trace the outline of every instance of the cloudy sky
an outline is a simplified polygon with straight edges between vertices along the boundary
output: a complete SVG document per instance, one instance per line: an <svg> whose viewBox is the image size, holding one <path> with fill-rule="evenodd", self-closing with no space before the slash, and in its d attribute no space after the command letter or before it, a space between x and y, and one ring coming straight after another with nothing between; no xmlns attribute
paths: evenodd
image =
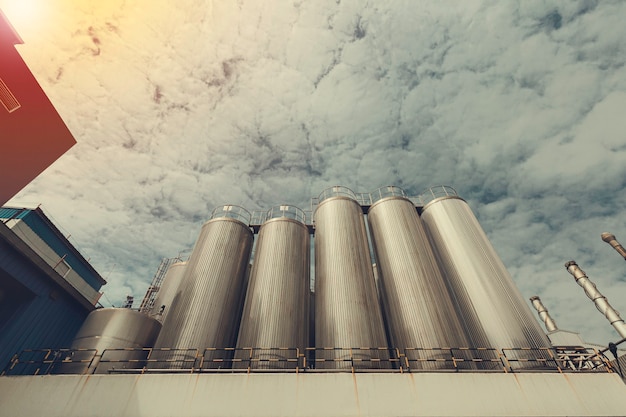
<svg viewBox="0 0 626 417"><path fill-rule="evenodd" d="M141 300L160 260L191 247L214 206L231 203L258 211L285 202L309 209L310 198L336 183L364 193L385 185L398 185L414 196L435 184L450 184L469 202L526 299L538 293L561 328L581 332L585 340L602 343L619 338L562 265L574 258L615 307L626 311L626 264L599 236L609 230L626 242L626 42L626 1L516 1L318 0L314 1L140 0L0 0L0 6L24 40L18 49L79 143L10 201L10 205L40 205L108 281L101 303L119 305L128 293Z"/></svg>

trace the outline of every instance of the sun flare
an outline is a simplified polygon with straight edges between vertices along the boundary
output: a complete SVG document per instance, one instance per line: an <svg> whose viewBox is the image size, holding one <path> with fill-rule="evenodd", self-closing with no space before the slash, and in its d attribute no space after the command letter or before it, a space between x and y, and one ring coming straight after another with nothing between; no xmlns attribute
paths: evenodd
<svg viewBox="0 0 626 417"><path fill-rule="evenodd" d="M6 16L12 25L20 35L24 32L36 31L44 21L47 14L48 4L43 0L0 0L0 9Z"/></svg>

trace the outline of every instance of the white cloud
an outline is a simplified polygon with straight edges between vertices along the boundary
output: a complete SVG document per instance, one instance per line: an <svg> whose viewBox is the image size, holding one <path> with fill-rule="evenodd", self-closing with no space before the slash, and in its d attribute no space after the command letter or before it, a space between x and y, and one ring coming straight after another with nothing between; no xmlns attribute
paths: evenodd
<svg viewBox="0 0 626 417"><path fill-rule="evenodd" d="M56 0L46 23L36 28L24 22L13 22L27 43L18 48L80 143L15 198L13 203L38 201L65 227L103 275L108 275L107 297L117 305L129 291L140 299L160 260L192 245L203 222L217 204L234 203L255 210L286 202L308 209L310 198L329 186L341 183L361 193L394 183L415 194L434 184L450 184L468 200L526 298L538 292L561 327L581 331L586 339L603 342L616 337L563 268L564 261L575 258L619 309L626 293L616 254L598 237L602 231L626 231L624 185L623 110L626 106L625 4L621 2L550 2L466 1L435 2L391 1L367 5L357 1L332 1L283 3L190 1L117 2L110 7L83 1Z"/></svg>

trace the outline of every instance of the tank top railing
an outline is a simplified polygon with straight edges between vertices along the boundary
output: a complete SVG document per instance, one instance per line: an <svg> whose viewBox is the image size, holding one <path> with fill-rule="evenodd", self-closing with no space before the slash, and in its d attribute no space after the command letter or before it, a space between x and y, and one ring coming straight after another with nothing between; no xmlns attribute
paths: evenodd
<svg viewBox="0 0 626 417"><path fill-rule="evenodd" d="M454 188L443 185L430 187L419 195L410 195L400 187L394 186L385 186L371 192L355 192L345 186L335 186L327 188L318 196L310 199L310 210L302 210L294 206L288 205L273 207L269 210L255 210L251 212L242 207L235 205L222 205L215 208L209 219L224 217L237 219L253 228L256 233L261 225L270 218L285 217L295 219L310 227L314 225L314 213L318 205L327 199L335 197L343 197L353 199L363 208L364 212L373 204L382 199L389 197L402 197L411 201L418 210L431 201L443 197L458 197L458 193Z"/></svg>
<svg viewBox="0 0 626 417"><path fill-rule="evenodd" d="M410 348L400 349L384 347L378 348L339 348L335 347L302 349L281 347L269 348L255 348L157 349L150 348L136 349L107 349L99 352L94 349L45 349L25 350L15 355L3 371L1 375L86 374L155 373L182 373L301 372L305 373L334 372L479 372L561 372L615 372L614 368L606 357L594 349L573 346L550 348L507 348L503 349L483 348Z"/></svg>

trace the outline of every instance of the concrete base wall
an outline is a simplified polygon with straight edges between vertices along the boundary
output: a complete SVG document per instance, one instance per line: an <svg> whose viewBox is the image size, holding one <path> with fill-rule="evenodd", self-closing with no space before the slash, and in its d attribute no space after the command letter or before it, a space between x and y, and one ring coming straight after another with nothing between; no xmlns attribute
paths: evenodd
<svg viewBox="0 0 626 417"><path fill-rule="evenodd" d="M384 373L302 373L298 374L189 374L13 376L0 378L0 416L48 416L82 416L312 416L626 416L626 386L617 374L575 373L566 374L526 373L516 374L470 373L459 374L449 373L390 374Z"/></svg>

